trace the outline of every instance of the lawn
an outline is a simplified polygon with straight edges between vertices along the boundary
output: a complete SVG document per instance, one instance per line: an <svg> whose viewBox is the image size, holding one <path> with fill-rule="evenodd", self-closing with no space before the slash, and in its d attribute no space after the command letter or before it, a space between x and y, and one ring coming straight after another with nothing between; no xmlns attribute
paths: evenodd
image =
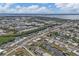
<svg viewBox="0 0 79 59"><path fill-rule="evenodd" d="M0 45L4 44L13 40L14 40L14 37L10 36L0 36Z"/></svg>

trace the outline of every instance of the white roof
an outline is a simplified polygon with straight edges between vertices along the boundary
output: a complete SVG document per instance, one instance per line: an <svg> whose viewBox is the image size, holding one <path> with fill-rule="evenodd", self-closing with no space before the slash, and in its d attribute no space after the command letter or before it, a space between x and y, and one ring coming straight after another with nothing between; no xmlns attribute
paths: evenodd
<svg viewBox="0 0 79 59"><path fill-rule="evenodd" d="M5 50L0 49L0 52L3 52Z"/></svg>
<svg viewBox="0 0 79 59"><path fill-rule="evenodd" d="M41 38L37 38L36 40L41 40Z"/></svg>
<svg viewBox="0 0 79 59"><path fill-rule="evenodd" d="M42 54L45 56L52 56L50 54L46 53Z"/></svg>
<svg viewBox="0 0 79 59"><path fill-rule="evenodd" d="M1 30L0 28L0 32L3 32L2 28Z"/></svg>

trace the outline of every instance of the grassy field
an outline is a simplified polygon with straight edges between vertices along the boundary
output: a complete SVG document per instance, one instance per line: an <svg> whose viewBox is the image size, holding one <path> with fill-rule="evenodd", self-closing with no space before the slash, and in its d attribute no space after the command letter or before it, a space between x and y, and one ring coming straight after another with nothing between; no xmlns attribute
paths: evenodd
<svg viewBox="0 0 79 59"><path fill-rule="evenodd" d="M0 36L0 45L1 45L14 40L15 37L21 36L25 36L32 33L38 32L47 28L49 26L42 26L44 27L39 27L39 28L27 31L17 34L18 33L8 33L10 34Z"/></svg>
<svg viewBox="0 0 79 59"><path fill-rule="evenodd" d="M2 45L3 44L11 41L14 40L14 37L9 36L5 36L4 38L4 36L0 36L0 45Z"/></svg>

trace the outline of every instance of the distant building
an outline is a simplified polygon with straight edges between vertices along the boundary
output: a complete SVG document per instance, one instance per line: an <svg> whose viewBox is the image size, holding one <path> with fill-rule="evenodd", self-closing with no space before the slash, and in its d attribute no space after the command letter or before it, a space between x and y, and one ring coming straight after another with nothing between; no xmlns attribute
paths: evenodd
<svg viewBox="0 0 79 59"><path fill-rule="evenodd" d="M0 29L0 35L3 35L7 33L4 33L4 30Z"/></svg>

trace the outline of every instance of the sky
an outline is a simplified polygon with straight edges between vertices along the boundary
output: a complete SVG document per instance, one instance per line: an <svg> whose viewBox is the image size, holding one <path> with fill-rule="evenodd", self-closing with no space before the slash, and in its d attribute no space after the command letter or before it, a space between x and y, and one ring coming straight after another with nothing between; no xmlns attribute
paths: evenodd
<svg viewBox="0 0 79 59"><path fill-rule="evenodd" d="M0 13L19 13L32 14L79 14L79 4L77 3L0 3Z"/></svg>

